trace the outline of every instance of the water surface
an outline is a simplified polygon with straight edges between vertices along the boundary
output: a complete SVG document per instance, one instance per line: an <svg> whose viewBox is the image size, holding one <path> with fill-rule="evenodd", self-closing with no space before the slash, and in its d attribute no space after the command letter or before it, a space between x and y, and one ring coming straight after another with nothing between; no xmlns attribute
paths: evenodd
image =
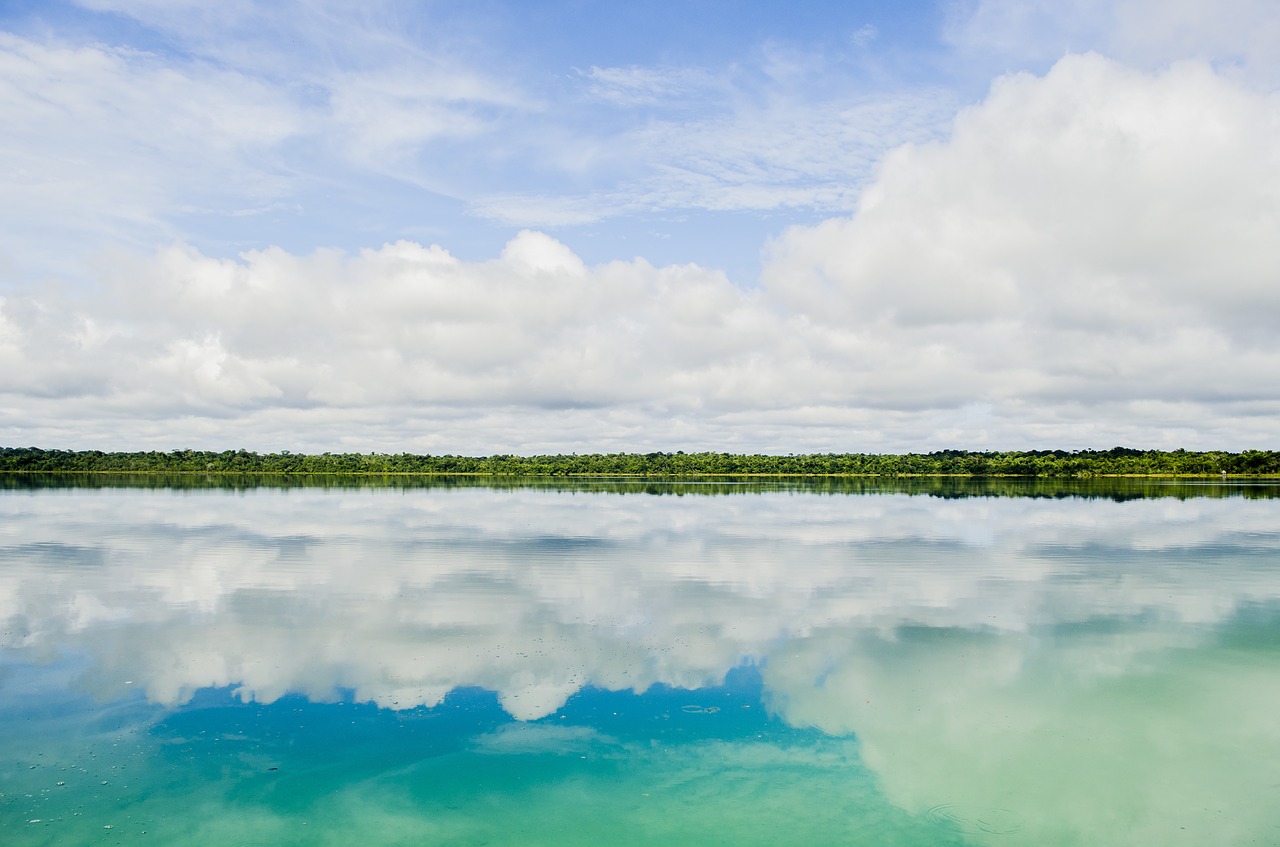
<svg viewBox="0 0 1280 847"><path fill-rule="evenodd" d="M317 486L237 479L6 479L0 489L0 829L6 845L103 843L268 844L1280 844L1280 506L1277 486L1134 481L1113 483L724 481L710 484L605 481L490 485L399 479L379 486L332 478Z"/></svg>

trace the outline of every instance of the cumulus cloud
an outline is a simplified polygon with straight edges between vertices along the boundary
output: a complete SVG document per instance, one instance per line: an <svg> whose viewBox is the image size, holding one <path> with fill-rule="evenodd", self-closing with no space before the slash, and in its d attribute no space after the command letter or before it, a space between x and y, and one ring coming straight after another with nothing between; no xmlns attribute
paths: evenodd
<svg viewBox="0 0 1280 847"><path fill-rule="evenodd" d="M985 103L961 114L947 143L903 147L889 156L855 216L788 233L777 245L773 280L785 288L803 271L833 286L845 316L920 325L993 322L1034 310L1085 328L1182 324L1190 313L1212 312L1214 318L1243 326L1280 306L1271 275L1280 262L1280 250L1263 235L1277 223L1276 129L1280 100L1240 89L1200 63L1186 63L1154 76L1133 71L1095 55L1064 58L1044 79L1020 74L999 80ZM808 268L787 262L793 252Z"/></svg>
<svg viewBox="0 0 1280 847"><path fill-rule="evenodd" d="M764 279L769 292L817 324L860 335L863 344L933 354L915 374L901 365L886 369L897 384L925 388L925 378L983 400L1070 401L1274 401L1264 376L1277 366L1270 353L1280 294L1273 280L1280 252L1268 234L1278 223L1277 117L1280 100L1237 87L1201 64L1187 63L1151 76L1089 54L1064 58L1045 78L1019 74L998 81L986 102L961 114L947 142L905 147L890 154L854 216L788 232L774 243Z"/></svg>
<svg viewBox="0 0 1280 847"><path fill-rule="evenodd" d="M88 310L36 295L4 301L5 355L14 359L3 389L30 404L57 394L66 404L91 403L157 418L185 415L221 417L326 410L378 417L398 414L475 419L490 413L504 415L503 428L532 413L599 409L595 421L614 413L637 415L636 424L663 412L719 414L758 406L750 392L766 389L771 407L799 399L786 371L762 351L790 346L778 317L759 298L736 289L722 274L691 266L654 268L642 260L589 268L563 244L529 231L512 240L497 260L465 263L441 249L404 242L350 256L328 251L301 258L276 249L247 254L242 261L213 260L183 246L168 249L149 260L114 260L108 284ZM528 439L551 444L550 433L533 431ZM495 433L489 447L500 449L506 436Z"/></svg>

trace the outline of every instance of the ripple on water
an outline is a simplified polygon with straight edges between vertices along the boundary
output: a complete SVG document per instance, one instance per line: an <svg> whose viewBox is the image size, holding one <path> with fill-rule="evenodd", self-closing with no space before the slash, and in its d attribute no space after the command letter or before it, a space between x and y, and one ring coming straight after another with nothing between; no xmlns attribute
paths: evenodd
<svg viewBox="0 0 1280 847"><path fill-rule="evenodd" d="M1020 817L1012 810L997 808L971 807L958 804L938 804L926 811L926 817L931 821L951 827L962 833L1012 834L1018 832L1022 825Z"/></svg>

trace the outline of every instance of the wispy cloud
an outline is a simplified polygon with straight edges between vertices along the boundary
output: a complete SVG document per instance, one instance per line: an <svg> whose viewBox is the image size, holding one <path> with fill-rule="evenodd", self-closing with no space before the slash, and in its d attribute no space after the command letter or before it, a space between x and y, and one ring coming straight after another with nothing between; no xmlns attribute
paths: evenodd
<svg viewBox="0 0 1280 847"><path fill-rule="evenodd" d="M693 119L655 119L612 137L601 157L605 168L612 166L623 175L615 184L574 195L538 193L484 195L470 205L477 215L525 226L552 226L597 220L641 211L702 210L726 211L795 209L831 213L851 210L882 156L897 145L936 138L944 133L957 106L954 96L939 90L898 92L871 98L848 97L805 104L771 97L760 102L744 96L725 98L733 106L722 114Z"/></svg>
<svg viewBox="0 0 1280 847"><path fill-rule="evenodd" d="M694 96L704 97L709 89L723 89L716 76L700 68L656 68L639 66L621 67L593 67L584 72L579 72L588 82L587 92L589 96L624 106L673 104Z"/></svg>
<svg viewBox="0 0 1280 847"><path fill-rule="evenodd" d="M0 108L6 115L0 134L9 164L0 174L0 190L8 200L0 209L6 231L38 238L44 251L52 253L50 241L90 235L119 244L145 243L174 235L167 218L178 205L220 198L270 198L283 192L287 180L269 152L307 129L308 115L277 91L239 73L200 63L176 66L151 54L109 47L38 43L0 32Z"/></svg>

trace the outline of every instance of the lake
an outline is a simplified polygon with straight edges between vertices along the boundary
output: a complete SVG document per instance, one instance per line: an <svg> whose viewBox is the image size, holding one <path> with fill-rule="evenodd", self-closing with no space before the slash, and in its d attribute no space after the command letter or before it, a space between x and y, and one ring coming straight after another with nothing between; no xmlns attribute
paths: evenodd
<svg viewBox="0 0 1280 847"><path fill-rule="evenodd" d="M0 833L6 846L49 844L340 845L1189 845L1280 844L1280 486L1270 482L773 481L693 483L615 481L317 480L8 477L0 481Z"/></svg>

